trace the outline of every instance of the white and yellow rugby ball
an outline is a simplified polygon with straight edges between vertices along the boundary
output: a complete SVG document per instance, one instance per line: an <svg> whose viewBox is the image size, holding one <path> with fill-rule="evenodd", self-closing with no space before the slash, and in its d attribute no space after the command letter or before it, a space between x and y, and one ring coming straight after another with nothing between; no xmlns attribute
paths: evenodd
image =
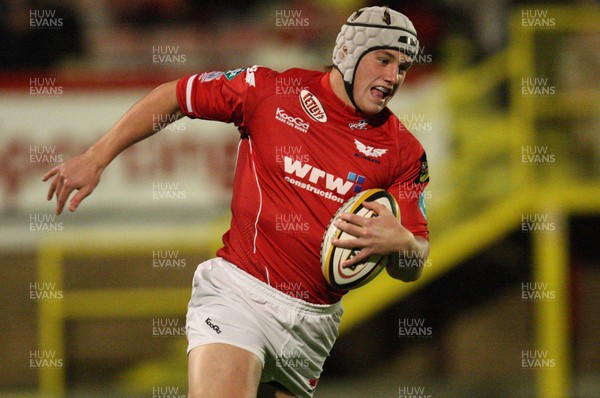
<svg viewBox="0 0 600 398"><path fill-rule="evenodd" d="M369 189L354 196L339 208L331 220L325 231L321 246L321 264L323 274L329 285L337 289L348 290L357 288L367 283L373 279L385 268L389 256L373 255L352 267L342 268L342 263L357 254L360 250L355 250L336 247L331 244L332 239L353 239L353 236L336 228L333 223L341 213L351 213L366 217L377 217L376 213L364 207L362 203L374 201L379 202L391 210L395 217L399 219L400 215L398 203L392 195L383 189Z"/></svg>

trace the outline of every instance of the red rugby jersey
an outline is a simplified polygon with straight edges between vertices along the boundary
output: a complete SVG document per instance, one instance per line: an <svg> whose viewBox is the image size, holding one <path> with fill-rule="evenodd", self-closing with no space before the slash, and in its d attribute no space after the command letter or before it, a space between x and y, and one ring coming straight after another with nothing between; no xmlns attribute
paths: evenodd
<svg viewBox="0 0 600 398"><path fill-rule="evenodd" d="M185 77L178 81L177 96L182 113L189 117L235 123L241 135L231 205L232 219L229 231L223 237L224 246L216 253L257 278L290 295L313 303L326 304L338 301L345 292L329 288L322 274L320 263L320 247L325 228L340 205L361 190L372 188L384 188L396 197L400 206L402 224L413 233L427 238L428 233L422 192L428 181L427 161L423 148L415 138L387 108L376 116L369 117L357 112L335 95L330 86L328 72L291 69L281 73L262 67L255 66L224 72L209 72Z"/></svg>

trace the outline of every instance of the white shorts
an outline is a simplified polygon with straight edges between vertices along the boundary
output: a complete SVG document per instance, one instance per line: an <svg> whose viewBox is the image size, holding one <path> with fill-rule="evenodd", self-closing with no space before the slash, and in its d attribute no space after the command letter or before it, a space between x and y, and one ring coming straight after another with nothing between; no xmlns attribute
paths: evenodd
<svg viewBox="0 0 600 398"><path fill-rule="evenodd" d="M325 362L336 339L343 310L340 304L320 305L309 303L281 292L248 274L222 258L215 258L200 264L194 274L192 296L188 306L186 329L188 341L188 354L194 348L205 344L218 343L229 344L254 353L261 361L263 368L261 382L280 384L298 397L312 397Z"/></svg>

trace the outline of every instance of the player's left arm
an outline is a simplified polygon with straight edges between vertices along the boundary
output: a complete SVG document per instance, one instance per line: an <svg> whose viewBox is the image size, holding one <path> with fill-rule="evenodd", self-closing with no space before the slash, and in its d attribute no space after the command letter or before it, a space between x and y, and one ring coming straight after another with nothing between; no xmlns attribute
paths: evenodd
<svg viewBox="0 0 600 398"><path fill-rule="evenodd" d="M360 249L359 253L341 265L347 267L358 263L374 254L389 256L386 268L388 275L406 282L417 280L421 275L429 254L428 232L425 205L425 188L429 181L429 175L427 158L424 150L413 136L404 136L406 145L400 153L402 161L398 176L388 190L397 200L399 207L399 215L398 219L384 206L376 202L366 202L362 205L376 213L377 217L366 218L353 214L341 214L336 227L352 235L357 239L333 240L334 245L345 248Z"/></svg>
<svg viewBox="0 0 600 398"><path fill-rule="evenodd" d="M359 253L342 264L344 268L358 263L374 254L385 255L391 255L386 268L389 275L405 282L415 281L420 277L429 253L429 242L425 237L414 234L397 219L388 208L378 202L366 202L362 205L376 213L378 217L368 218L349 213L341 213L335 224L337 228L356 237L356 239L335 239L331 242L336 246L351 249L361 249Z"/></svg>

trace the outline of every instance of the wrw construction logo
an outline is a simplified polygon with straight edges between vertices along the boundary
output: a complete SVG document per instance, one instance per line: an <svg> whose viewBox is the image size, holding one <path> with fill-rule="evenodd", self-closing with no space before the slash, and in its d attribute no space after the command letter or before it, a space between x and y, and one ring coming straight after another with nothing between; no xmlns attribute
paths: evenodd
<svg viewBox="0 0 600 398"><path fill-rule="evenodd" d="M303 163L288 156L284 156L284 170L287 175L284 178L288 183L323 197L343 204L344 200L341 196L345 195L350 191L357 193L362 190L362 186L365 181L365 177L349 171L346 179L333 175L307 163ZM324 189L316 187L321 186L325 185Z"/></svg>

